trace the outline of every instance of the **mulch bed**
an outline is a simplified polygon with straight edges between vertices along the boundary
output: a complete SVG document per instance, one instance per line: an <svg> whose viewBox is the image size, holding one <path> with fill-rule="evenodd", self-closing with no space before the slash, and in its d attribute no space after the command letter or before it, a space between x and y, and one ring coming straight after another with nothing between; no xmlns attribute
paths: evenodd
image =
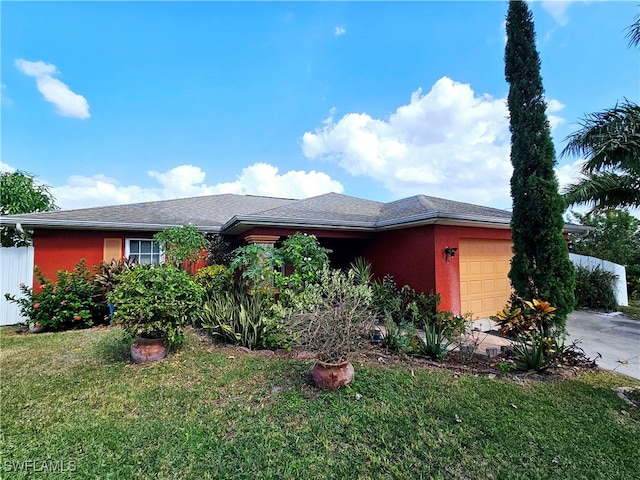
<svg viewBox="0 0 640 480"><path fill-rule="evenodd" d="M483 355L474 354L472 358L463 360L458 352L452 352L448 359L441 363L424 358L390 353L385 348L367 343L363 343L355 354L352 363L359 364L384 366L383 365L412 369L422 368L453 371L460 374L483 375L513 380L519 383L533 381L554 381L575 377L587 371L598 371L599 369L594 360L589 359L579 347L575 347L567 352L560 361L544 372L540 373L530 372L503 372L500 368L500 363L504 360L503 356L488 357ZM222 347L249 355L264 356L269 356L273 355L300 360L311 360L315 358L312 352L297 349L292 351L280 350L250 350L246 348L227 344L219 344L211 347L216 349Z"/></svg>

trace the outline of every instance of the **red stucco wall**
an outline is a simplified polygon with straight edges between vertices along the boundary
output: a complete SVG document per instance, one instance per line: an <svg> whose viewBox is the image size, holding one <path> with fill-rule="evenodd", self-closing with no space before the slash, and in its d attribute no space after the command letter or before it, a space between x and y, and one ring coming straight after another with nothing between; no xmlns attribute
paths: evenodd
<svg viewBox="0 0 640 480"><path fill-rule="evenodd" d="M152 238L153 233L135 233L118 231L54 230L36 229L33 236L34 254L34 265L40 268L46 278L55 281L57 270L73 270L75 266L83 257L86 261L89 269L103 261L104 238L122 238L122 252L124 256L124 238ZM34 285L38 280L34 278Z"/></svg>
<svg viewBox="0 0 640 480"><path fill-rule="evenodd" d="M436 290L436 284L433 253L434 247L434 226L424 226L398 230L394 230L378 233L364 252L364 256L371 262L374 275L379 279L388 274L393 275L395 281L398 286L409 285L416 290L428 293L432 290Z"/></svg>

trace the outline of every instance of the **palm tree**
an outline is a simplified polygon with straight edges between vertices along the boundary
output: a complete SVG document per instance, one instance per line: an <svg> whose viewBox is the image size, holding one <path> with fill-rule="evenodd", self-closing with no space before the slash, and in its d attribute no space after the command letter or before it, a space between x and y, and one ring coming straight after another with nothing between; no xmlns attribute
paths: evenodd
<svg viewBox="0 0 640 480"><path fill-rule="evenodd" d="M564 197L569 206L580 203L593 204L595 209L640 207L640 106L626 100L624 103L603 111L590 114L581 121L581 129L566 138L568 142L561 155L582 155L587 158L582 168L583 179L576 184L571 185L565 190Z"/></svg>
<svg viewBox="0 0 640 480"><path fill-rule="evenodd" d="M615 208L640 207L640 106L625 99L625 102L610 109L588 115L581 122L581 129L566 138L568 142L561 155L582 155L587 159L582 168L583 178L578 183L568 186L564 193L564 198L568 206L579 204L593 204L593 210ZM640 46L640 15L636 15L633 24L626 30L630 47Z"/></svg>

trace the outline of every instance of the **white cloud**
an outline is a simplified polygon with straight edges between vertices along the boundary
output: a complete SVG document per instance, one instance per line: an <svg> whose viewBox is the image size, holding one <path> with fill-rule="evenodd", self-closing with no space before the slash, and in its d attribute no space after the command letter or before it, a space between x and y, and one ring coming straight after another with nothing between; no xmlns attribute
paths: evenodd
<svg viewBox="0 0 640 480"><path fill-rule="evenodd" d="M302 152L307 158L334 161L353 175L364 175L376 180L398 197L420 193L478 203L505 206L509 204L509 183L511 168L509 159L510 143L508 112L504 99L495 99L488 95L477 96L469 85L443 77L434 84L430 92L423 95L420 89L413 93L409 104L401 106L386 120L375 119L365 113L348 113L336 122L330 116L325 122L324 126L302 136Z"/></svg>
<svg viewBox="0 0 640 480"><path fill-rule="evenodd" d="M335 26L334 35L337 36L341 36L345 34L346 33L346 29L342 26L337 26L336 28Z"/></svg>
<svg viewBox="0 0 640 480"><path fill-rule="evenodd" d="M233 182L217 184L214 188L220 193L227 193L248 194L294 198L302 198L314 196L330 192L342 193L344 189L342 185L323 172L313 171L309 172L299 171L289 171L280 175L277 167L263 163L257 163L244 169L239 177Z"/></svg>
<svg viewBox="0 0 640 480"><path fill-rule="evenodd" d="M25 74L36 78L37 88L43 95L46 100L56 106L58 113L63 116L85 119L90 117L88 102L84 96L75 93L64 83L52 76L60 73L57 69L55 65L39 61L34 62L21 59L17 59L15 62L16 67Z"/></svg>
<svg viewBox="0 0 640 480"><path fill-rule="evenodd" d="M566 26L569 20L568 16L567 11L571 3L572 3L576 0L542 0L541 3L543 9L552 16L556 23L560 26Z"/></svg>
<svg viewBox="0 0 640 480"><path fill-rule="evenodd" d="M553 99L547 99L547 107L546 111L551 130L553 130L558 126L564 122L564 118L552 114L559 112L565 108L565 105L557 100Z"/></svg>
<svg viewBox="0 0 640 480"><path fill-rule="evenodd" d="M243 169L235 181L210 185L204 183L206 173L199 167L191 165L181 165L165 172L149 171L148 175L159 183L158 187L146 188L134 185L122 185L115 179L103 175L70 177L67 184L52 189L58 205L65 209L133 203L205 195L228 193L261 195L294 198L303 198L333 191L339 193L345 190L341 184L322 172L290 171L280 175L277 167L262 163L257 163Z"/></svg>
<svg viewBox="0 0 640 480"><path fill-rule="evenodd" d="M574 162L562 165L555 168L556 177L557 177L559 185L559 191L562 192L568 185L573 184L577 182L582 178L581 171L582 166L584 163L584 159L578 159L574 161Z"/></svg>
<svg viewBox="0 0 640 480"><path fill-rule="evenodd" d="M6 172L11 173L15 171L16 169L10 165L6 163L5 163L0 160L0 172Z"/></svg>
<svg viewBox="0 0 640 480"><path fill-rule="evenodd" d="M509 182L512 170L510 162L510 140L508 112L505 99L475 94L470 85L456 82L447 77L441 77L426 95L419 89L412 94L409 104L401 106L387 119L376 119L365 113L349 113L334 121L334 109L319 129L303 134L301 146L306 158L335 162L351 174L370 177L398 197L422 194L505 208L511 204ZM560 102L550 99L548 110L556 112L564 107ZM553 127L563 120L554 116L550 121Z"/></svg>

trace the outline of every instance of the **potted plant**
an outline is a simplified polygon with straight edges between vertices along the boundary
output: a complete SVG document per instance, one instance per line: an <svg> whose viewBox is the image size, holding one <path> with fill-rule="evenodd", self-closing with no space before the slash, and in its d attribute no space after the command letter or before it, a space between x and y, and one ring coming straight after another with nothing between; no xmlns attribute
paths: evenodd
<svg viewBox="0 0 640 480"><path fill-rule="evenodd" d="M332 391L351 382L354 377L354 370L350 360L363 338L366 342L373 326L378 322L372 302L371 286L359 283L353 270L346 272L325 268L320 275L319 282L308 286L295 298L290 328L298 335L302 346L315 353L317 360L311 372L313 379L317 385Z"/></svg>
<svg viewBox="0 0 640 480"><path fill-rule="evenodd" d="M134 363L143 363L159 360L166 356L170 348L180 345L184 337L183 328L194 315L202 300L203 290L188 273L169 264L150 267L139 266L120 274L114 288L107 296L108 300L116 306L114 313L114 323L119 324L135 339L132 345L131 355Z"/></svg>

